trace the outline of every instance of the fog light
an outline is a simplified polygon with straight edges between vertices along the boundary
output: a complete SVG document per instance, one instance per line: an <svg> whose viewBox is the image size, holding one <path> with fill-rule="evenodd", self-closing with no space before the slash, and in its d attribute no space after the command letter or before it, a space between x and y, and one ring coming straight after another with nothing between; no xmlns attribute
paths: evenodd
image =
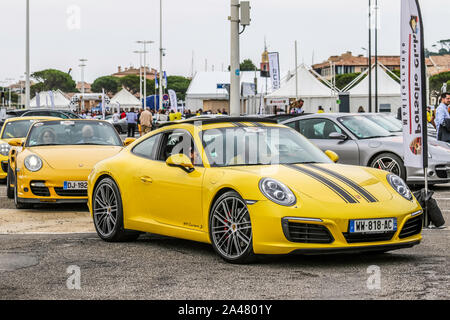
<svg viewBox="0 0 450 320"><path fill-rule="evenodd" d="M28 192L29 190L26 186L24 189L24 192Z"/></svg>

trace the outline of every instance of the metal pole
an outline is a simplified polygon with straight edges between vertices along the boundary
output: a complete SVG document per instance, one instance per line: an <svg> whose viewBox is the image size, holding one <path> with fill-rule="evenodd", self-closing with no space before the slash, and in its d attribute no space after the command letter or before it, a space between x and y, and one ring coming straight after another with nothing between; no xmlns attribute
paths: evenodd
<svg viewBox="0 0 450 320"><path fill-rule="evenodd" d="M295 85L296 83L295 89L296 99L298 99L298 54L297 43L297 39L295 42Z"/></svg>
<svg viewBox="0 0 450 320"><path fill-rule="evenodd" d="M375 112L378 112L378 0L375 0Z"/></svg>
<svg viewBox="0 0 450 320"><path fill-rule="evenodd" d="M29 108L30 100L30 19L29 10L30 12L29 4L29 0L26 0L26 76L25 97L25 108L27 109Z"/></svg>
<svg viewBox="0 0 450 320"><path fill-rule="evenodd" d="M163 56L162 37L162 0L160 0L160 65L159 84L159 105L160 109L162 109L163 95L162 81L163 71Z"/></svg>
<svg viewBox="0 0 450 320"><path fill-rule="evenodd" d="M80 59L78 60L82 63L79 65L81 68L81 79L82 85L81 89L82 95L82 109L84 112L85 108L85 104L84 97L85 93L84 76L84 68L86 65L84 63L89 60L85 59Z"/></svg>
<svg viewBox="0 0 450 320"><path fill-rule="evenodd" d="M369 0L369 49L368 47L369 53L369 59L368 63L369 69L368 68L369 84L369 103L368 101L369 107L369 112L372 112L372 75L371 71L372 63L372 50L371 31L372 26L371 7L371 0Z"/></svg>
<svg viewBox="0 0 450 320"><path fill-rule="evenodd" d="M231 0L230 33L230 100L230 116L240 116L240 71L239 58L240 60L239 51L240 51L239 44L239 0Z"/></svg>
<svg viewBox="0 0 450 320"><path fill-rule="evenodd" d="M146 71L147 67L146 60L146 43L144 40L144 76L143 74L144 80L143 78L144 83L143 87L144 95L144 110L146 110L147 106L146 100L147 94L147 84Z"/></svg>

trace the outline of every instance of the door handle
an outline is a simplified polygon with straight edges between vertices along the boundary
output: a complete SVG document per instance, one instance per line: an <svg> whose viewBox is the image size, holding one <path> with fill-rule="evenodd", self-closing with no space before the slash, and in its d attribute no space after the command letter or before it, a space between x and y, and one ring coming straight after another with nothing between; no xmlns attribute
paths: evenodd
<svg viewBox="0 0 450 320"><path fill-rule="evenodd" d="M147 176L143 176L139 178L141 179L140 180L144 183L151 183L153 182L152 178L151 178Z"/></svg>

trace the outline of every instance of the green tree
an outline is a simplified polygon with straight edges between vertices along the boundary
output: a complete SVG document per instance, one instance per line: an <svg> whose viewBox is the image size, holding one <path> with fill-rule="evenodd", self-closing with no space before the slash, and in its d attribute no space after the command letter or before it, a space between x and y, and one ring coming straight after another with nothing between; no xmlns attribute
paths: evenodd
<svg viewBox="0 0 450 320"><path fill-rule="evenodd" d="M188 88L190 84L191 80L187 78L180 76L168 76L167 79L167 84L168 88L166 89L171 89L175 91L177 95L177 99L184 100L185 100L185 95Z"/></svg>
<svg viewBox="0 0 450 320"><path fill-rule="evenodd" d="M430 90L433 91L441 92L442 85L447 82L450 81L450 71L446 72L443 72L430 77Z"/></svg>
<svg viewBox="0 0 450 320"><path fill-rule="evenodd" d="M257 69L255 65L252 61L251 59L245 59L240 65L240 70L243 71L255 71L255 69Z"/></svg>
<svg viewBox="0 0 450 320"><path fill-rule="evenodd" d="M342 89L344 88L362 73L347 73L349 74L344 74L336 75L336 87L340 89Z"/></svg>
<svg viewBox="0 0 450 320"><path fill-rule="evenodd" d="M104 89L106 93L115 95L114 94L118 92L119 86L119 82L120 84L119 78L112 76L105 76L97 78L92 84L91 87L92 92L96 92L98 93L102 91L102 89Z"/></svg>
<svg viewBox="0 0 450 320"><path fill-rule="evenodd" d="M77 92L76 86L75 82L69 74L55 69L48 69L36 72L31 74L31 77L37 81L38 83L30 87L32 97L36 92L54 90L58 89L64 92Z"/></svg>

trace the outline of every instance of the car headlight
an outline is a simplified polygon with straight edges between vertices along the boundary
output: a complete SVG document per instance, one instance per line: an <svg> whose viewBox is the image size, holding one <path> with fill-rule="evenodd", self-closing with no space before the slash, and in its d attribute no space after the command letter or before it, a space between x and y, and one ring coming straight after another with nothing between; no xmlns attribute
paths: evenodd
<svg viewBox="0 0 450 320"><path fill-rule="evenodd" d="M0 143L0 153L1 155L8 156L11 146L10 145L6 143L2 143L1 145Z"/></svg>
<svg viewBox="0 0 450 320"><path fill-rule="evenodd" d="M388 174L387 176L387 180L394 189L402 196L406 199L408 200L412 200L413 198L412 194L405 182L398 176L394 174Z"/></svg>
<svg viewBox="0 0 450 320"><path fill-rule="evenodd" d="M24 163L25 167L30 171L34 172L39 171L42 167L42 160L36 155L30 155L25 158Z"/></svg>
<svg viewBox="0 0 450 320"><path fill-rule="evenodd" d="M278 204L285 206L293 206L296 202L296 198L292 191L288 187L282 183L274 179L270 178L262 178L259 183L259 187L264 196L265 196L270 200Z"/></svg>

